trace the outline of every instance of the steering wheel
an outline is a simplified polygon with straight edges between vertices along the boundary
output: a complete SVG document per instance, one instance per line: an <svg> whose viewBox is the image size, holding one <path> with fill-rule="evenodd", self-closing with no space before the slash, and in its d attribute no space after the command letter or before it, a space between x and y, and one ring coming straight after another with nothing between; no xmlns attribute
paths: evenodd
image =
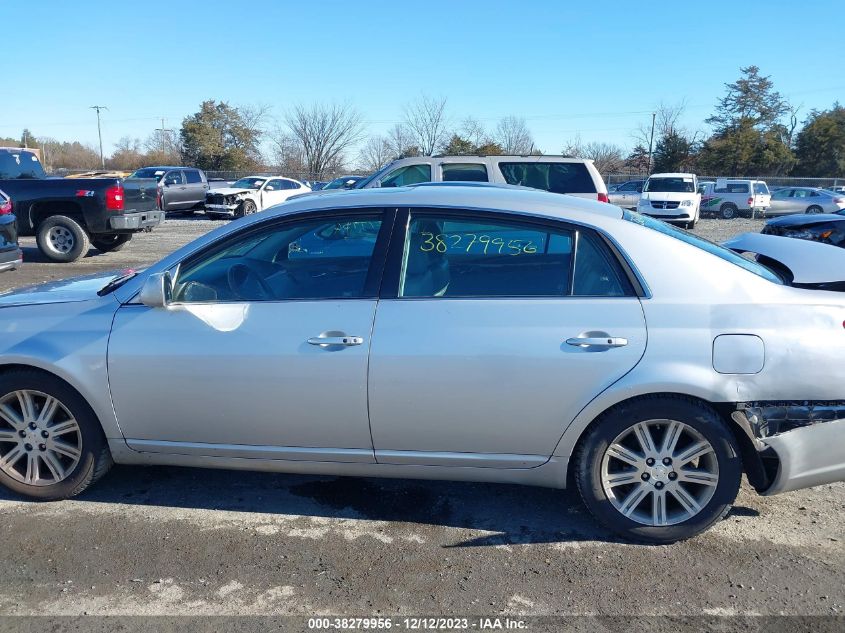
<svg viewBox="0 0 845 633"><path fill-rule="evenodd" d="M243 263L237 263L228 269L227 278L229 287L237 299L246 301L263 300L269 300L273 299L274 293L272 289L259 273L249 266ZM250 281L254 282L262 296L257 297L253 296L244 296L243 289L245 284Z"/></svg>

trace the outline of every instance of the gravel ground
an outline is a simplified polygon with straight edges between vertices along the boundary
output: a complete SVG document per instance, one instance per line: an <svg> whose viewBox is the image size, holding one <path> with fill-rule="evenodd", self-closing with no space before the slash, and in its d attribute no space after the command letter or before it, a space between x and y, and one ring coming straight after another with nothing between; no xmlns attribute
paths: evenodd
<svg viewBox="0 0 845 633"><path fill-rule="evenodd" d="M292 614L297 615L466 614L647 616L658 615L837 615L845 610L845 485L833 485L762 499L744 485L733 513L707 533L688 542L658 548L620 543L590 520L574 492L481 484L329 478L171 468L118 468L77 500L35 504L0 491L0 537L3 541L3 573L0 577L0 615ZM99 270L145 265L218 224L200 218L169 221L152 233L138 236L120 253L90 255L72 266L46 263L37 256L32 239L24 238L25 268L0 276L0 289ZM703 219L695 232L715 240L760 227L763 221ZM267 628L260 621L244 628Z"/></svg>

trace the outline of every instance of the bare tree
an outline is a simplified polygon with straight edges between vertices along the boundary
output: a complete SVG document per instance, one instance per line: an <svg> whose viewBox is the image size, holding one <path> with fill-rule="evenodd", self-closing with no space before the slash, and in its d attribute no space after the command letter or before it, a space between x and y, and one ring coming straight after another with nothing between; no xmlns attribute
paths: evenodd
<svg viewBox="0 0 845 633"><path fill-rule="evenodd" d="M307 169L305 158L301 143L284 129L278 128L269 135L272 148L272 158L274 163L283 174L305 178Z"/></svg>
<svg viewBox="0 0 845 633"><path fill-rule="evenodd" d="M502 148L505 154L527 155L533 153L535 148L534 142L530 132L528 129L524 118L511 115L501 119L497 126L495 134L495 140Z"/></svg>
<svg viewBox="0 0 845 633"><path fill-rule="evenodd" d="M677 133L686 136L685 132L680 126L679 121L686 110L687 106L687 101L685 99L676 104L668 104L661 102L655 110L654 133L654 140L655 144L661 138ZM652 129L650 120L648 123L641 123L633 134L635 143L648 148L650 142Z"/></svg>
<svg viewBox="0 0 845 633"><path fill-rule="evenodd" d="M580 136L571 139L563 149L562 154L569 157L589 159L594 161L595 166L600 173L604 175L612 173L618 173L624 169L626 159L624 150L620 146L608 143L598 142L582 143Z"/></svg>
<svg viewBox="0 0 845 633"><path fill-rule="evenodd" d="M472 117L467 117L462 122L460 127L459 136L469 141L475 147L480 147L493 142L491 138L481 123Z"/></svg>
<svg viewBox="0 0 845 633"><path fill-rule="evenodd" d="M372 137L364 144L359 153L359 165L364 171L373 172L378 170L393 160L394 156L390 142L385 138L380 136L378 137Z"/></svg>
<svg viewBox="0 0 845 633"><path fill-rule="evenodd" d="M319 178L331 167L341 163L345 151L360 139L363 133L362 121L358 112L348 105L329 105L316 103L308 107L298 104L286 117L286 123L292 135L300 144L306 168L311 178Z"/></svg>
<svg viewBox="0 0 845 633"><path fill-rule="evenodd" d="M448 141L448 122L445 114L446 98L433 98L423 94L417 101L405 107L405 124L412 134L420 151L424 155L433 155L435 151Z"/></svg>
<svg viewBox="0 0 845 633"><path fill-rule="evenodd" d="M145 140L144 145L146 152L146 159L148 163L166 165L181 165L181 148L175 131L163 129L157 129Z"/></svg>
<svg viewBox="0 0 845 633"><path fill-rule="evenodd" d="M420 154L419 148L416 144L413 134L405 123L398 123L388 132L387 139L392 155L392 159L416 156Z"/></svg>

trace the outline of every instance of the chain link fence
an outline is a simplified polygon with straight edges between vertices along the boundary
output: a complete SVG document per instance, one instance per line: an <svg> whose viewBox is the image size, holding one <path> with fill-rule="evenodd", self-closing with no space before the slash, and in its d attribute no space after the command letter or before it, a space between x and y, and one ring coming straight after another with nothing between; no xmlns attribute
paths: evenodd
<svg viewBox="0 0 845 633"><path fill-rule="evenodd" d="M845 186L845 178L824 178L756 175L750 176L726 177L732 180L741 179L762 180L770 187L811 187L824 188L836 186ZM630 173L626 174L608 174L603 176L608 187L634 180L645 180L649 174L641 173ZM699 181L716 181L719 176L697 175Z"/></svg>

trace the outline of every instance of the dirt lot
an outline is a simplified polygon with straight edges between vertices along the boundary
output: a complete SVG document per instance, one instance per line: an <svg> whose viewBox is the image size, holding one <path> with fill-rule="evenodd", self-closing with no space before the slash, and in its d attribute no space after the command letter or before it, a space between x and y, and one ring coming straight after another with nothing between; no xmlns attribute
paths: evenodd
<svg viewBox="0 0 845 633"><path fill-rule="evenodd" d="M592 523L574 492L479 484L342 479L169 468L118 468L81 498L61 503L31 503L0 491L0 536L3 542L3 573L0 577L0 614L298 614L390 614L661 615L843 614L845 603L845 484L760 499L744 486L731 515L706 534L688 542L661 548L622 544ZM72 275L147 264L220 223L200 219L168 221L152 234L137 236L122 253L92 254L73 266L42 263L31 239L23 240L26 264L22 270L0 275L0 289ZM759 220L703 220L696 232L716 240L746 230L759 230Z"/></svg>

